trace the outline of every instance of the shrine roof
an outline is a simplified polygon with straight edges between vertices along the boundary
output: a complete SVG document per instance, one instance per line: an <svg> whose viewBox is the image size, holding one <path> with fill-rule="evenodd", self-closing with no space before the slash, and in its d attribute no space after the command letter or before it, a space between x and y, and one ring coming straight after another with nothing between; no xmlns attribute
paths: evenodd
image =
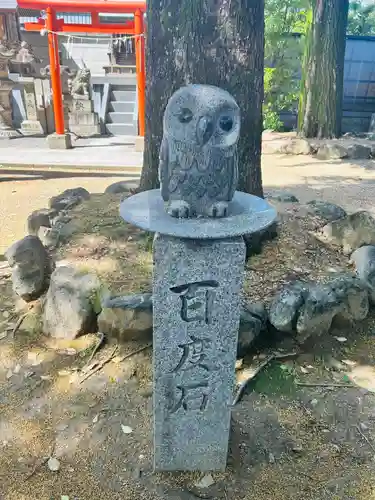
<svg viewBox="0 0 375 500"><path fill-rule="evenodd" d="M17 0L16 5L21 8L43 10L50 7L56 11L65 12L94 12L92 11L103 13L132 13L137 10L146 11L146 0ZM0 10L3 3L7 4L13 2L13 0L0 0Z"/></svg>

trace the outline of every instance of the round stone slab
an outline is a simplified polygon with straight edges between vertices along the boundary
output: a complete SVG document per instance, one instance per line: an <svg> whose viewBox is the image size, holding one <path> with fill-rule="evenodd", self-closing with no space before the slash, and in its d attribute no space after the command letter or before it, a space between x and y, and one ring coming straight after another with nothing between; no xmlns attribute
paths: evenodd
<svg viewBox="0 0 375 500"><path fill-rule="evenodd" d="M277 214L275 209L264 200L258 197L237 191L229 205L229 216L224 218L195 218L181 219L172 217L166 213L164 202L158 189L140 193L130 197L123 201L120 206L120 214L124 220L147 231L159 233L166 235L190 239L220 239L254 233L266 228L276 219Z"/></svg>

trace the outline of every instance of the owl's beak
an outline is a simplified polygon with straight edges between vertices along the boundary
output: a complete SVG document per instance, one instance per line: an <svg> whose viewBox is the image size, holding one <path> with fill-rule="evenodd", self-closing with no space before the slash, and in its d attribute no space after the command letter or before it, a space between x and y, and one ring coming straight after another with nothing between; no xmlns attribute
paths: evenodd
<svg viewBox="0 0 375 500"><path fill-rule="evenodd" d="M212 135L213 131L213 124L212 120L208 117L204 116L198 119L196 134L197 136L197 140L198 144L202 145L206 144Z"/></svg>

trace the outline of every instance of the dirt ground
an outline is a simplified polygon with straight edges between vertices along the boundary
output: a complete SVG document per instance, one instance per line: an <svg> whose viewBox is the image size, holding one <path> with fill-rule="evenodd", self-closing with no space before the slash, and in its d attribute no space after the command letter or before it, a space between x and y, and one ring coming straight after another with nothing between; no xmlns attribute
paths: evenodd
<svg viewBox="0 0 375 500"><path fill-rule="evenodd" d="M233 408L228 469L224 474L212 474L214 484L208 488L197 488L196 483L203 475L186 473L152 474L152 391L151 348L123 360L123 356L146 345L134 342L119 345L114 359L95 375L80 384L81 373L97 341L93 334L74 341L56 343L41 335L37 313L29 313L13 339L12 332L20 313L15 310L8 271L0 268L0 497L4 500L53 500L139 499L194 500L198 498L232 500L298 500L370 500L375 497L375 374L373 366L375 350L375 315L354 324L335 324L332 332L300 347L288 336L271 336L263 339L243 361L243 368L258 366L270 352L298 354L290 359L269 364L248 387L241 401ZM56 253L55 258L98 273L104 283L116 294L151 290L152 257L150 236L125 224L118 215L119 196L93 195L91 199L74 209L66 240ZM262 253L247 261L244 300L264 300L267 304L272 294L284 284L296 278L322 280L330 274L349 269L347 258L317 242L308 231L315 224L300 205L277 203L282 228L279 238L266 244ZM326 198L348 209L359 208L373 209L374 192L370 161L365 166L343 163L324 164L310 158L264 156L265 190L276 194L279 190L292 192L303 201L313 198ZM12 235L1 225L2 245L22 236L27 215L34 209L46 206L48 198L68 187L84 186L92 192L103 192L106 186L119 178L83 177L77 179L11 180L0 183L8 203L0 193L2 221L13 213L18 225ZM94 358L101 361L112 354L117 345L111 340ZM59 472L50 471L47 461L50 456L59 459Z"/></svg>

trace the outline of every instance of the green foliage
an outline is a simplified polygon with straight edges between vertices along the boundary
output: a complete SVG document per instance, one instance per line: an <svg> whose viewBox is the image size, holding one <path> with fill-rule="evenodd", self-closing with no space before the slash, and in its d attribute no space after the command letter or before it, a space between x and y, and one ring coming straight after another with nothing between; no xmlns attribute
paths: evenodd
<svg viewBox="0 0 375 500"><path fill-rule="evenodd" d="M354 1L350 2L349 11L347 33L353 35L375 35L375 5L365 5L359 0Z"/></svg>
<svg viewBox="0 0 375 500"><path fill-rule="evenodd" d="M282 123L279 118L279 112L285 110L290 111L297 108L299 89L299 81L298 74L300 70L301 58L303 47L303 37L292 36L298 33L304 34L306 29L306 20L309 4L308 0L266 0L265 9L265 63L264 84L263 127L279 131L282 127Z"/></svg>

